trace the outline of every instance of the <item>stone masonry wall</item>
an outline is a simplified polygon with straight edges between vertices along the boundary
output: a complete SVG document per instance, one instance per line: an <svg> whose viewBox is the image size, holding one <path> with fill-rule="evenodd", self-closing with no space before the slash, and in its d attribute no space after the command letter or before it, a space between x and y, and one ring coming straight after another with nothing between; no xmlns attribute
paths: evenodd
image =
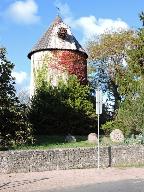
<svg viewBox="0 0 144 192"><path fill-rule="evenodd" d="M88 168L93 168L97 167L97 149L95 148L76 148L74 149L59 149L43 150L39 150L31 151L33 150L25 151L0 151L0 173L4 173L25 172L55 170L61 169L65 169ZM100 163L101 167L118 166L139 165L140 163L140 165L144 164L144 146L116 146L114 147L101 147L100 150Z"/></svg>
<svg viewBox="0 0 144 192"><path fill-rule="evenodd" d="M38 69L41 69L42 66L47 66L48 71L47 75L47 79L52 85L57 86L58 83L60 79L64 81L64 83L67 79L68 75L76 75L79 80L81 83L82 84L87 84L87 55L83 53L78 51L66 50L49 50L45 51L42 51L34 53L31 58L31 84L30 88L31 96L34 94L35 86L35 75Z"/></svg>

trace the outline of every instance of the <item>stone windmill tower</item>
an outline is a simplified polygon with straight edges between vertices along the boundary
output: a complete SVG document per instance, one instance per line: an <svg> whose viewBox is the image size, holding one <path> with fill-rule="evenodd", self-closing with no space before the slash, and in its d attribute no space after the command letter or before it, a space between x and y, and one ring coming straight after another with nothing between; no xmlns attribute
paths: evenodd
<svg viewBox="0 0 144 192"><path fill-rule="evenodd" d="M31 61L31 81L30 94L32 95L34 94L35 86L35 74L37 70L41 68L44 64L47 68L47 79L52 85L57 86L59 79L66 81L68 75L75 74L83 85L87 83L87 59L88 57L85 51L73 35L71 31L70 27L65 24L60 16L57 16L49 28L46 32L28 54L28 57Z"/></svg>

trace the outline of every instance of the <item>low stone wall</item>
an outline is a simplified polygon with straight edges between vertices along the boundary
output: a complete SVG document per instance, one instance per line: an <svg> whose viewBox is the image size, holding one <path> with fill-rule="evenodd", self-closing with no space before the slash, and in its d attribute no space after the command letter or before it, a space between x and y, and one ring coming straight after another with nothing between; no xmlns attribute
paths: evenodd
<svg viewBox="0 0 144 192"><path fill-rule="evenodd" d="M25 151L0 151L0 173L26 172L35 171L43 171L52 170L65 169L88 168L93 168L97 167L97 149L95 148L75 148L73 149L59 149L43 150L39 150L31 151L33 150ZM100 150L100 167L117 166L124 166L140 164L140 165L144 164L144 146L115 146L111 147L101 147Z"/></svg>

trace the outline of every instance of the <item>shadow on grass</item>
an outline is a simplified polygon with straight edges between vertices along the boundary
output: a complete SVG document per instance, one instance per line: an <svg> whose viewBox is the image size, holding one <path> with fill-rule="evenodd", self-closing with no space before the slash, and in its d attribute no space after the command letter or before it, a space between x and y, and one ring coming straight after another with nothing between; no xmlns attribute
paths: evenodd
<svg viewBox="0 0 144 192"><path fill-rule="evenodd" d="M12 148L10 149L16 150L20 150L18 149L22 150L37 149L43 149L60 148L71 148L75 147L73 148L80 147L93 147L94 145L90 143L87 142L87 136L75 136L76 138L76 142L71 142L69 143L65 141L65 136L56 136L40 135L42 136L37 136L35 141L34 144L27 145L23 145L15 146Z"/></svg>
<svg viewBox="0 0 144 192"><path fill-rule="evenodd" d="M42 136L37 136L36 139L36 143L34 144L39 145L55 144L60 144L67 143L65 140L65 136L55 136L41 135ZM76 137L76 141L78 142L85 141L87 140L87 136L74 136Z"/></svg>

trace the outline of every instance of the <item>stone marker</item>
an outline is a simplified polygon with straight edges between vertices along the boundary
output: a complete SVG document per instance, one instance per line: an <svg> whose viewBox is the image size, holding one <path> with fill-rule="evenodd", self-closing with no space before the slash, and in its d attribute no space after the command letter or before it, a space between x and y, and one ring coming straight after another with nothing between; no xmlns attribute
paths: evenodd
<svg viewBox="0 0 144 192"><path fill-rule="evenodd" d="M76 142L76 138L70 134L68 134L65 138L65 142L70 142L68 143L72 142Z"/></svg>
<svg viewBox="0 0 144 192"><path fill-rule="evenodd" d="M88 136L88 142L93 143L97 143L98 141L96 133L90 133Z"/></svg>
<svg viewBox="0 0 144 192"><path fill-rule="evenodd" d="M124 142L124 136L121 130L119 129L114 129L110 134L110 139L114 142L119 143Z"/></svg>

